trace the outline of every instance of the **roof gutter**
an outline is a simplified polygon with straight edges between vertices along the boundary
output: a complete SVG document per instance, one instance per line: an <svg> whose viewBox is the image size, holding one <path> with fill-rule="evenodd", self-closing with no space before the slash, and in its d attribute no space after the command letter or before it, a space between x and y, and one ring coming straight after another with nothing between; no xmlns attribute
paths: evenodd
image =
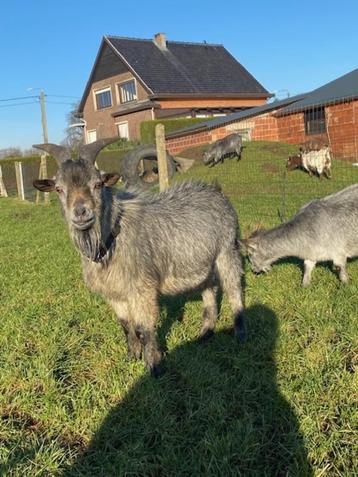
<svg viewBox="0 0 358 477"><path fill-rule="evenodd" d="M268 93L254 93L256 92L248 93L201 93L194 92L192 93L156 93L149 95L149 99L184 98L256 98L265 99L270 98L274 96L274 94Z"/></svg>

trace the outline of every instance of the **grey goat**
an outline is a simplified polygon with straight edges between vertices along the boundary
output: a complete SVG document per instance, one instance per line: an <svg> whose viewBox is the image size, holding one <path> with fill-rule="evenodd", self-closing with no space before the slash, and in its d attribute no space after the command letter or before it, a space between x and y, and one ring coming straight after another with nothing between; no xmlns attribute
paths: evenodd
<svg viewBox="0 0 358 477"><path fill-rule="evenodd" d="M346 259L358 255L358 184L347 187L339 192L311 202L302 207L296 215L289 221L269 230L256 232L244 242L253 271L257 273L270 270L272 263L283 257L293 256L304 260L304 273L302 285L308 286L311 279L311 274L317 262L330 261L339 269L339 277L342 282L348 282L348 275L346 271Z"/></svg>
<svg viewBox="0 0 358 477"><path fill-rule="evenodd" d="M174 295L196 289L202 291L203 305L203 322L200 336L203 340L213 333L217 317L217 277L227 295L234 315L234 325L236 337L243 340L245 333L243 294L241 285L242 265L239 250L238 221L236 213L228 200L217 187L199 182L189 182L178 184L159 194L120 192L110 188L119 178L118 174L101 174L94 165L96 157L100 150L115 139L105 139L80 147L78 160L72 160L69 151L52 143L33 146L53 154L60 166L54 180L35 180L33 186L42 191L57 191L74 245L81 254L84 279L90 290L103 296L113 308L126 334L129 354L136 359L140 359L142 347L146 366L155 376L161 372L161 356L156 339L155 327L159 311L158 299L161 294Z"/></svg>
<svg viewBox="0 0 358 477"><path fill-rule="evenodd" d="M214 166L220 162L223 162L225 157L229 155L236 154L238 161L241 157L242 147L242 137L237 133L233 133L220 140L217 140L214 144L213 143L205 153L204 151L203 160L204 164L210 167Z"/></svg>

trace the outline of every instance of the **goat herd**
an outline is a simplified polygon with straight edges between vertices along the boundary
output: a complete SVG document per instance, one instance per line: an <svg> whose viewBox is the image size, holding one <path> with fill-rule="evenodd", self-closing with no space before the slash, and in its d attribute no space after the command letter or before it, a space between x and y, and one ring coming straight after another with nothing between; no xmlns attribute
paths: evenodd
<svg viewBox="0 0 358 477"><path fill-rule="evenodd" d="M273 262L284 256L295 256L304 260L304 272L303 285L308 286L312 270L317 262L331 260L339 269L340 279L345 283L348 278L345 266L347 258L358 254L358 185L353 185L333 195L306 204L292 220L271 230L258 232L245 241L240 241L237 213L218 186L192 181L176 184L160 194L131 191L116 191L111 188L119 179L119 174L103 174L94 166L97 153L115 139L104 139L80 147L78 160L72 160L70 152L60 145L48 144L34 146L53 155L58 163L58 171L54 179L35 180L33 185L41 191L57 191L72 240L81 256L84 279L90 290L103 296L113 308L126 335L129 354L138 360L143 352L146 367L156 376L162 372L161 355L156 338L155 326L159 312L158 299L161 294L175 295L191 290L200 290L203 298L203 320L200 338L205 339L212 335L218 314L216 294L219 283L227 295L233 314L235 334L238 340L245 340L244 299L241 281L243 271L240 252L241 244L247 253L254 272L267 271Z"/></svg>

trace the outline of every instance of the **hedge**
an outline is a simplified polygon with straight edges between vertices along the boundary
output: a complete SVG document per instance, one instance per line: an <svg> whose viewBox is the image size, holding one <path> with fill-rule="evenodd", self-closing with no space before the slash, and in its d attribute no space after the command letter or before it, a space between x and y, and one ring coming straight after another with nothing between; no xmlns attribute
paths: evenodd
<svg viewBox="0 0 358 477"><path fill-rule="evenodd" d="M155 126L158 124L162 124L165 126L165 130L166 134L174 131L180 129L202 122L206 121L211 118L188 118L166 119L161 119L147 121L143 121L140 126L141 143L148 144L155 143Z"/></svg>

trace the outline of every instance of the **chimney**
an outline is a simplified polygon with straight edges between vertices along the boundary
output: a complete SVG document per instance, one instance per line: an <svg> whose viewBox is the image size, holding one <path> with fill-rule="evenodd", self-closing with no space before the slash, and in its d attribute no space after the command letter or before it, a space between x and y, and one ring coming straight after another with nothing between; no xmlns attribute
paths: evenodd
<svg viewBox="0 0 358 477"><path fill-rule="evenodd" d="M166 41L166 37L165 33L158 33L154 35L154 43L162 50L168 49L167 48Z"/></svg>

